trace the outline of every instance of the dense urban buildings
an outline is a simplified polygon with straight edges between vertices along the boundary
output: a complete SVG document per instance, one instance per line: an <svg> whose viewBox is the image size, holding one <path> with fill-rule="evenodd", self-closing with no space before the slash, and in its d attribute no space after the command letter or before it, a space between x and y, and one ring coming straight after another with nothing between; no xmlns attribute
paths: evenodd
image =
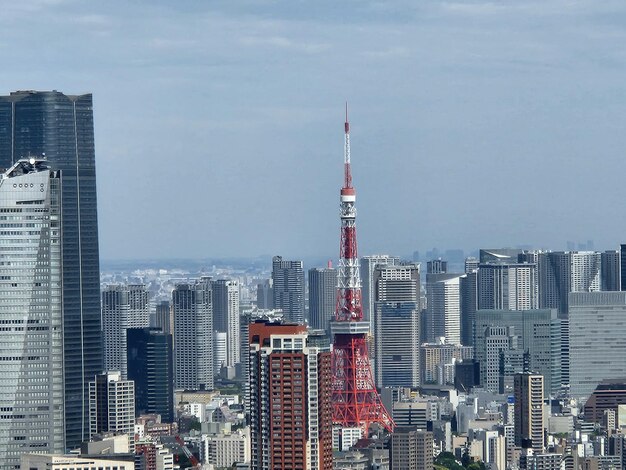
<svg viewBox="0 0 626 470"><path fill-rule="evenodd" d="M561 329L562 320L558 319L556 310L542 309L517 311L509 310L479 310L476 315L475 359L481 363L481 384L492 392L510 391L510 382L515 373L523 372L524 355L527 354L530 369L544 375L546 394L557 394L562 386L561 368L561 348L562 344Z"/></svg>
<svg viewBox="0 0 626 470"><path fill-rule="evenodd" d="M394 431L391 440L391 470L418 470L433 469L433 437L432 432L421 430L416 427L398 426Z"/></svg>
<svg viewBox="0 0 626 470"><path fill-rule="evenodd" d="M174 319L174 377L175 387L187 390L212 390L214 386L213 355L213 309L211 283L207 278L189 283L182 283L176 286L172 293L172 304Z"/></svg>
<svg viewBox="0 0 626 470"><path fill-rule="evenodd" d="M373 255L369 256L365 256L360 259L360 276L362 283L362 303L363 317L365 321L370 321L372 330L373 328L374 311L376 299L376 270L379 265L395 265L400 263L400 258L395 256L385 255Z"/></svg>
<svg viewBox="0 0 626 470"><path fill-rule="evenodd" d="M67 448L77 447L88 435L88 382L102 370L102 357L97 204L92 95L68 95L55 91L19 91L0 97L0 167L9 168L22 157L45 156L52 170L60 170L62 175L62 215L63 248L61 254L62 277L63 341L64 380L65 444Z"/></svg>
<svg viewBox="0 0 626 470"><path fill-rule="evenodd" d="M252 450L252 470L271 470L279 468L308 468L324 470L332 470L332 448L331 359L329 347L307 333L306 327L300 325L261 322L249 324L250 352L250 415Z"/></svg>
<svg viewBox="0 0 626 470"><path fill-rule="evenodd" d="M0 361L0 469L15 469L23 452L39 452L43 449L50 452L64 452L63 377L63 339L61 335L63 319L62 302L62 274L61 261L63 245L62 231L61 176L59 171L51 170L48 162L40 159L20 160L4 173L0 181L0 335L0 350L2 354Z"/></svg>
<svg viewBox="0 0 626 470"><path fill-rule="evenodd" d="M172 335L164 332L157 328L128 329L128 379L135 382L135 408L138 415L145 414L159 414L163 423L170 423L174 421L174 391Z"/></svg>
<svg viewBox="0 0 626 470"><path fill-rule="evenodd" d="M273 308L282 310L286 320L300 323L304 323L305 317L304 313L305 307L305 285L303 265L303 261L293 261L285 260L280 256L275 256L272 260L272 280Z"/></svg>
<svg viewBox="0 0 626 470"><path fill-rule="evenodd" d="M337 271L330 267L325 268L313 268L308 271L308 286L309 290L308 297L308 303L309 307L308 316L309 324L312 328L326 330L330 335L330 322L334 315L336 304L337 282Z"/></svg>
<svg viewBox="0 0 626 470"><path fill-rule="evenodd" d="M537 268L536 264L522 263L507 264L501 263L480 264L478 271L478 309L515 310L526 310L538 308L538 295Z"/></svg>

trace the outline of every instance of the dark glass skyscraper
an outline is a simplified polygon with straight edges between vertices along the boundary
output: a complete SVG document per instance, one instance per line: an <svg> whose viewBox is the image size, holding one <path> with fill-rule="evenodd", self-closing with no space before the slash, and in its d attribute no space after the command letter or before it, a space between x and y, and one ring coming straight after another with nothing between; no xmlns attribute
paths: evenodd
<svg viewBox="0 0 626 470"><path fill-rule="evenodd" d="M174 406L173 402L174 390L173 367L172 338L170 334L162 332L157 328L127 329L128 353L128 377L135 382L135 408L138 415L149 413L159 413L163 422L169 423L174 421Z"/></svg>
<svg viewBox="0 0 626 470"><path fill-rule="evenodd" d="M22 156L45 154L53 170L61 170L62 183L62 225L63 241L62 254L64 355L66 447L73 448L88 436L88 382L102 370L98 235L92 94L73 96L54 91L47 92L21 91L0 97L0 167L8 168Z"/></svg>
<svg viewBox="0 0 626 470"><path fill-rule="evenodd" d="M305 293L303 262L283 260L282 256L274 256L272 260L273 302L275 309L282 309L285 319L292 322L300 323L304 323L304 291Z"/></svg>

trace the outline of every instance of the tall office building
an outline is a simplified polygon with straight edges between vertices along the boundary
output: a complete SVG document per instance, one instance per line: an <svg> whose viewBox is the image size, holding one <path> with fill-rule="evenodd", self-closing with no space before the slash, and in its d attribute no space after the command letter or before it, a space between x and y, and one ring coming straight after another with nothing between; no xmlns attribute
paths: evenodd
<svg viewBox="0 0 626 470"><path fill-rule="evenodd" d="M89 384L90 398L89 402L90 430L89 437L103 433L122 433L128 436L130 448L134 449L135 399L134 382L130 380L123 380L119 371L97 374Z"/></svg>
<svg viewBox="0 0 626 470"><path fill-rule="evenodd" d="M55 91L47 92L19 91L0 98L0 167L8 168L23 156L44 154L53 170L62 170L63 249L61 254L62 278L62 301L63 315L65 443L67 448L77 447L88 435L88 382L102 370L102 356L97 208L92 95L68 95Z"/></svg>
<svg viewBox="0 0 626 470"><path fill-rule="evenodd" d="M474 257L467 257L464 262L464 271L467 275L467 273L472 273L477 271L480 263L478 259Z"/></svg>
<svg viewBox="0 0 626 470"><path fill-rule="evenodd" d="M537 454L541 454L545 451L544 440L544 432L545 428L543 404L544 394L544 389L543 376L539 374L529 373L524 373L516 374L514 380L514 392L515 402L514 417L515 445L524 449L532 449Z"/></svg>
<svg viewBox="0 0 626 470"><path fill-rule="evenodd" d="M174 380L176 388L188 390L212 390L214 386L213 355L213 319L211 282L207 278L190 283L177 284L172 293L172 300L174 319Z"/></svg>
<svg viewBox="0 0 626 470"><path fill-rule="evenodd" d="M215 330L226 333L226 361L224 365L227 367L233 367L240 362L240 314L239 310L240 298L239 282L236 280L227 280L221 279L211 282L212 289L213 309L213 326Z"/></svg>
<svg viewBox="0 0 626 470"><path fill-rule="evenodd" d="M161 422L170 423L174 421L174 391L172 335L162 332L159 328L128 329L128 379L135 382L135 409L137 415L152 413L161 414Z"/></svg>
<svg viewBox="0 0 626 470"><path fill-rule="evenodd" d="M537 268L536 264L518 263L512 264L481 264L478 270L478 309L525 310L538 308L538 293Z"/></svg>
<svg viewBox="0 0 626 470"><path fill-rule="evenodd" d="M538 257L539 279L539 300L540 308L556 308L562 317L567 317L568 311L568 293L573 292L592 292L600 290L601 256L599 252L583 251L579 252L550 252L540 253Z"/></svg>
<svg viewBox="0 0 626 470"><path fill-rule="evenodd" d="M374 274L376 294L373 324L374 346L374 374L377 387L396 386L416 387L420 384L419 365L420 321L419 297L420 293L420 281L419 264L411 263L404 263L395 265L377 265Z"/></svg>
<svg viewBox="0 0 626 470"><path fill-rule="evenodd" d="M409 426L397 426L391 437L391 470L431 470L434 468L433 445L433 433L428 431Z"/></svg>
<svg viewBox="0 0 626 470"><path fill-rule="evenodd" d="M447 266L448 262L440 258L433 260L427 262L427 274L440 274L447 273Z"/></svg>
<svg viewBox="0 0 626 470"><path fill-rule="evenodd" d="M478 308L478 275L476 270L471 270L460 277L459 282L460 308L460 326L461 344L468 346L473 346L474 342L474 333L475 315Z"/></svg>
<svg viewBox="0 0 626 470"><path fill-rule="evenodd" d="M169 300L161 301L156 305L156 327L160 329L165 333L169 334L173 334L174 326L171 304Z"/></svg>
<svg viewBox="0 0 626 470"><path fill-rule="evenodd" d="M572 397L583 399L589 397L599 383L606 379L621 379L626 377L626 356L622 353L626 347L626 292L590 292L586 293L571 293L569 297L570 301L569 331L570 335L569 353L570 357L570 392Z"/></svg>
<svg viewBox="0 0 626 470"><path fill-rule="evenodd" d="M601 291L620 291L621 289L620 251L616 250L608 250L601 253Z"/></svg>
<svg viewBox="0 0 626 470"><path fill-rule="evenodd" d="M215 331L214 334L213 344L214 354L214 375L219 375L222 369L222 367L226 367L227 361L227 333L219 331Z"/></svg>
<svg viewBox="0 0 626 470"><path fill-rule="evenodd" d="M257 284L257 302L256 304L259 309L274 309L273 298L273 288L272 279L267 279Z"/></svg>
<svg viewBox="0 0 626 470"><path fill-rule="evenodd" d="M334 318L334 314L337 300L337 269L330 268L313 268L308 271L308 286L309 294L308 298L309 310L309 324L311 328L325 330L330 334L330 320Z"/></svg>
<svg viewBox="0 0 626 470"><path fill-rule="evenodd" d="M249 361L250 379L250 415L252 451L251 470L295 469L300 468L327 470L333 469L332 448L331 357L328 345L323 346L315 338L310 336L303 325L272 323L253 323L249 325L250 351Z"/></svg>
<svg viewBox="0 0 626 470"><path fill-rule="evenodd" d="M427 274L426 279L426 292L427 298L426 321L427 332L426 337L426 341L430 343L438 342L441 337L448 344L461 344L461 328L460 279L462 275L458 274L446 273L448 274Z"/></svg>
<svg viewBox="0 0 626 470"><path fill-rule="evenodd" d="M362 299L363 321L370 321L370 328L373 330L374 311L376 298L376 267L379 265L396 265L401 263L399 257L387 255L373 255L369 256L365 256L360 259L360 276L362 283Z"/></svg>
<svg viewBox="0 0 626 470"><path fill-rule="evenodd" d="M304 305L305 293L303 262L283 260L282 256L274 256L272 261L273 304L275 309L282 309L286 320L302 324L304 323L304 317L305 303Z"/></svg>
<svg viewBox="0 0 626 470"><path fill-rule="evenodd" d="M562 381L561 370L562 350L561 329L562 321L558 317L555 309L517 311L507 310L478 310L476 316L475 359L481 363L481 384L491 391L498 393L501 383L494 380L499 373L500 355L503 354L512 368L511 373L519 372L519 367L523 367L523 354L528 352L529 368L545 377L545 395L556 394L560 390Z"/></svg>
<svg viewBox="0 0 626 470"><path fill-rule="evenodd" d="M8 470L20 465L20 453L44 451L58 453L64 451L63 379L62 296L62 274L61 261L63 241L60 226L62 222L61 199L61 172L49 170L47 161L38 160L20 161L4 173L0 179L0 323L0 347L3 356L0 362L0 375L2 382L0 397L2 416L0 420L0 469Z"/></svg>
<svg viewBox="0 0 626 470"><path fill-rule="evenodd" d="M620 291L626 291L626 244L621 244L619 252L620 252Z"/></svg>
<svg viewBox="0 0 626 470"><path fill-rule="evenodd" d="M106 370L119 370L123 379L127 379L127 329L132 328L144 328L149 326L148 292L145 285L109 285L102 290L102 319L104 354L104 365Z"/></svg>

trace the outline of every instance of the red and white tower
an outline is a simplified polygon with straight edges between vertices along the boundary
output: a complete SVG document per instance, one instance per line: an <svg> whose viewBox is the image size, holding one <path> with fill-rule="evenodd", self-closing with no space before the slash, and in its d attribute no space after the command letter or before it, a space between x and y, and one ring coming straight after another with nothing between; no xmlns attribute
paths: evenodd
<svg viewBox="0 0 626 470"><path fill-rule="evenodd" d="M333 423L342 428L361 428L363 436L367 436L370 425L377 423L389 431L393 430L394 424L390 415L385 408L375 387L368 353L367 338L369 331L369 322L363 320L361 297L361 287L356 235L356 193L352 184L350 154L350 133L347 108L346 104L344 176L344 184L340 192L341 210L341 229L340 256L338 270L338 287L335 319L332 323L332 331L334 336L332 357L333 387L332 397L333 407Z"/></svg>

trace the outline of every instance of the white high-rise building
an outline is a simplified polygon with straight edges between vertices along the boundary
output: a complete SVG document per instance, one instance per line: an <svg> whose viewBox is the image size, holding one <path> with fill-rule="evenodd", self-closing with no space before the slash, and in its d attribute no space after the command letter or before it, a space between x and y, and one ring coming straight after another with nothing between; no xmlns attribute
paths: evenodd
<svg viewBox="0 0 626 470"><path fill-rule="evenodd" d="M212 390L214 386L213 320L211 280L203 279L190 283L178 284L172 292L172 305L174 317L174 382L176 388L188 390Z"/></svg>
<svg viewBox="0 0 626 470"><path fill-rule="evenodd" d="M226 367L233 367L241 361L240 356L240 313L239 309L240 305L240 288L238 280L232 280L220 279L211 283L213 296L213 323L215 331L225 332L227 336L227 354L225 364Z"/></svg>
<svg viewBox="0 0 626 470"><path fill-rule="evenodd" d="M220 373L222 367L225 367L227 362L227 333L225 332L215 331L214 334L214 374L217 375Z"/></svg>
<svg viewBox="0 0 626 470"><path fill-rule="evenodd" d="M362 295L362 303L363 317L364 321L370 321L370 328L373 332L373 326L376 296L376 284L375 273L377 265L395 265L400 263L399 257L387 255L372 255L362 257L360 261L360 275L362 283L361 289Z"/></svg>
<svg viewBox="0 0 626 470"><path fill-rule="evenodd" d="M130 449L134 450L135 401L135 390L133 381L122 379L120 371L114 371L97 375L89 384L89 435L91 439L95 434L106 433L122 433L128 436Z"/></svg>
<svg viewBox="0 0 626 470"><path fill-rule="evenodd" d="M144 328L149 326L149 315L148 292L146 286L138 284L132 285L122 285L110 285L103 289L101 294L102 300L102 315L104 358L104 366L106 370L120 370L123 379L127 378L127 328Z"/></svg>
<svg viewBox="0 0 626 470"><path fill-rule="evenodd" d="M536 264L526 263L516 264L481 264L478 270L478 309L513 310L526 310L538 308L538 293L537 270Z"/></svg>
<svg viewBox="0 0 626 470"><path fill-rule="evenodd" d="M61 253L62 245L60 192L62 179L59 171L50 170L46 160L33 159L19 161L0 176L0 348L2 352L0 363L0 470L13 469L20 465L20 454L31 452L61 452L65 451L64 432L62 277Z"/></svg>
<svg viewBox="0 0 626 470"><path fill-rule="evenodd" d="M426 290L427 296L427 341L431 343L439 342L439 338L443 337L446 344L461 344L460 329L460 324L461 320L460 316L460 274L432 274L427 276Z"/></svg>
<svg viewBox="0 0 626 470"><path fill-rule="evenodd" d="M374 273L376 294L373 323L374 347L374 372L376 384L380 387L395 386L417 387L420 383L419 365L420 321L419 296L420 292L419 282L420 276L418 264L406 263L394 265L377 265Z"/></svg>

